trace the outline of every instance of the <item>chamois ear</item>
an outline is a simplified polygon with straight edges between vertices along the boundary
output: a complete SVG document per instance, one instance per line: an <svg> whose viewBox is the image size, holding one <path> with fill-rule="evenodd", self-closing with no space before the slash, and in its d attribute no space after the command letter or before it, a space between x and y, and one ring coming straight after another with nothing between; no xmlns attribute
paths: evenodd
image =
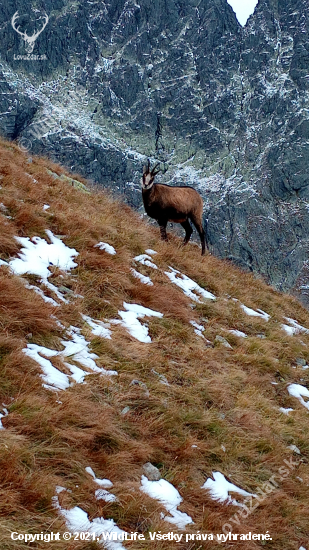
<svg viewBox="0 0 309 550"><path fill-rule="evenodd" d="M143 174L148 174L150 171L150 161L151 160L147 159L147 167L146 164L143 168Z"/></svg>

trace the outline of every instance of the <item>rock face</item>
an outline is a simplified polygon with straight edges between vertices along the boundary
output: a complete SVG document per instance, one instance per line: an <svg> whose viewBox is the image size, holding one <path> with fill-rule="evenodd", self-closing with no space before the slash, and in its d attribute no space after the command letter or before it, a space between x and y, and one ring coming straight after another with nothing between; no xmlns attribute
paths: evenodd
<svg viewBox="0 0 309 550"><path fill-rule="evenodd" d="M260 0L256 10L244 28L240 26L231 7L223 0L128 0L86 1L43 0L39 3L10 0L0 6L1 69L0 90L0 132L5 137L19 140L20 144L33 152L47 155L100 184L112 188L134 207L141 207L140 177L142 164L147 156L162 161L163 173L157 179L165 183L194 185L203 196L205 203L205 224L211 251L263 276L278 289L295 291L308 306L309 270L307 262L309 243L309 181L308 177L309 143L309 5L307 0ZM12 27L11 20L17 10L15 28L31 36L42 28L45 12L49 17L48 23L34 42L33 53L29 55L29 43Z"/></svg>

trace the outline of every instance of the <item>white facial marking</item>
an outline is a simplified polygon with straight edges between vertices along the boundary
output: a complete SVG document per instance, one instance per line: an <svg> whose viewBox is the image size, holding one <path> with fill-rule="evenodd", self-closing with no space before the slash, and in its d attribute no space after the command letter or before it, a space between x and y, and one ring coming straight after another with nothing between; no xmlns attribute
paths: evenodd
<svg viewBox="0 0 309 550"><path fill-rule="evenodd" d="M153 177L150 173L146 175L144 175L144 178L142 180L142 187L146 189L151 187L153 184Z"/></svg>

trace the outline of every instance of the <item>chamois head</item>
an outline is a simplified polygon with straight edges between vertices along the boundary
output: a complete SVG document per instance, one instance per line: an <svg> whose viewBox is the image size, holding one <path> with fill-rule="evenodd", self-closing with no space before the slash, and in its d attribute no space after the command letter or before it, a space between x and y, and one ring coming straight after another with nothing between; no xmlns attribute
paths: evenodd
<svg viewBox="0 0 309 550"><path fill-rule="evenodd" d="M144 190L150 189L153 185L155 176L160 172L160 167L158 170L157 168L160 164L161 163L157 163L151 171L150 168L150 160L148 159L147 165L143 168L142 189L146 189Z"/></svg>

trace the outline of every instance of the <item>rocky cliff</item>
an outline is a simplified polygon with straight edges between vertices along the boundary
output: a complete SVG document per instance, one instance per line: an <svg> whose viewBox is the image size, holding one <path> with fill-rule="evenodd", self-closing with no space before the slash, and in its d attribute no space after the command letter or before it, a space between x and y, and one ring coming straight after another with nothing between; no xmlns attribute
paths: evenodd
<svg viewBox="0 0 309 550"><path fill-rule="evenodd" d="M142 205L139 182L142 163L146 156L162 161L163 171L159 181L193 185L202 193L205 203L205 221L211 251L263 276L280 290L293 289L308 306L309 274L307 264L309 217L309 192L307 170L309 155L309 8L307 0L260 0L255 12L242 29L226 0L148 0L72 1L54 0L31 2L10 0L0 7L1 101L0 131L3 136L18 140L21 145L34 153L45 154L122 195L135 207ZM48 24L35 40L30 38L43 28L45 14L49 17Z"/></svg>

